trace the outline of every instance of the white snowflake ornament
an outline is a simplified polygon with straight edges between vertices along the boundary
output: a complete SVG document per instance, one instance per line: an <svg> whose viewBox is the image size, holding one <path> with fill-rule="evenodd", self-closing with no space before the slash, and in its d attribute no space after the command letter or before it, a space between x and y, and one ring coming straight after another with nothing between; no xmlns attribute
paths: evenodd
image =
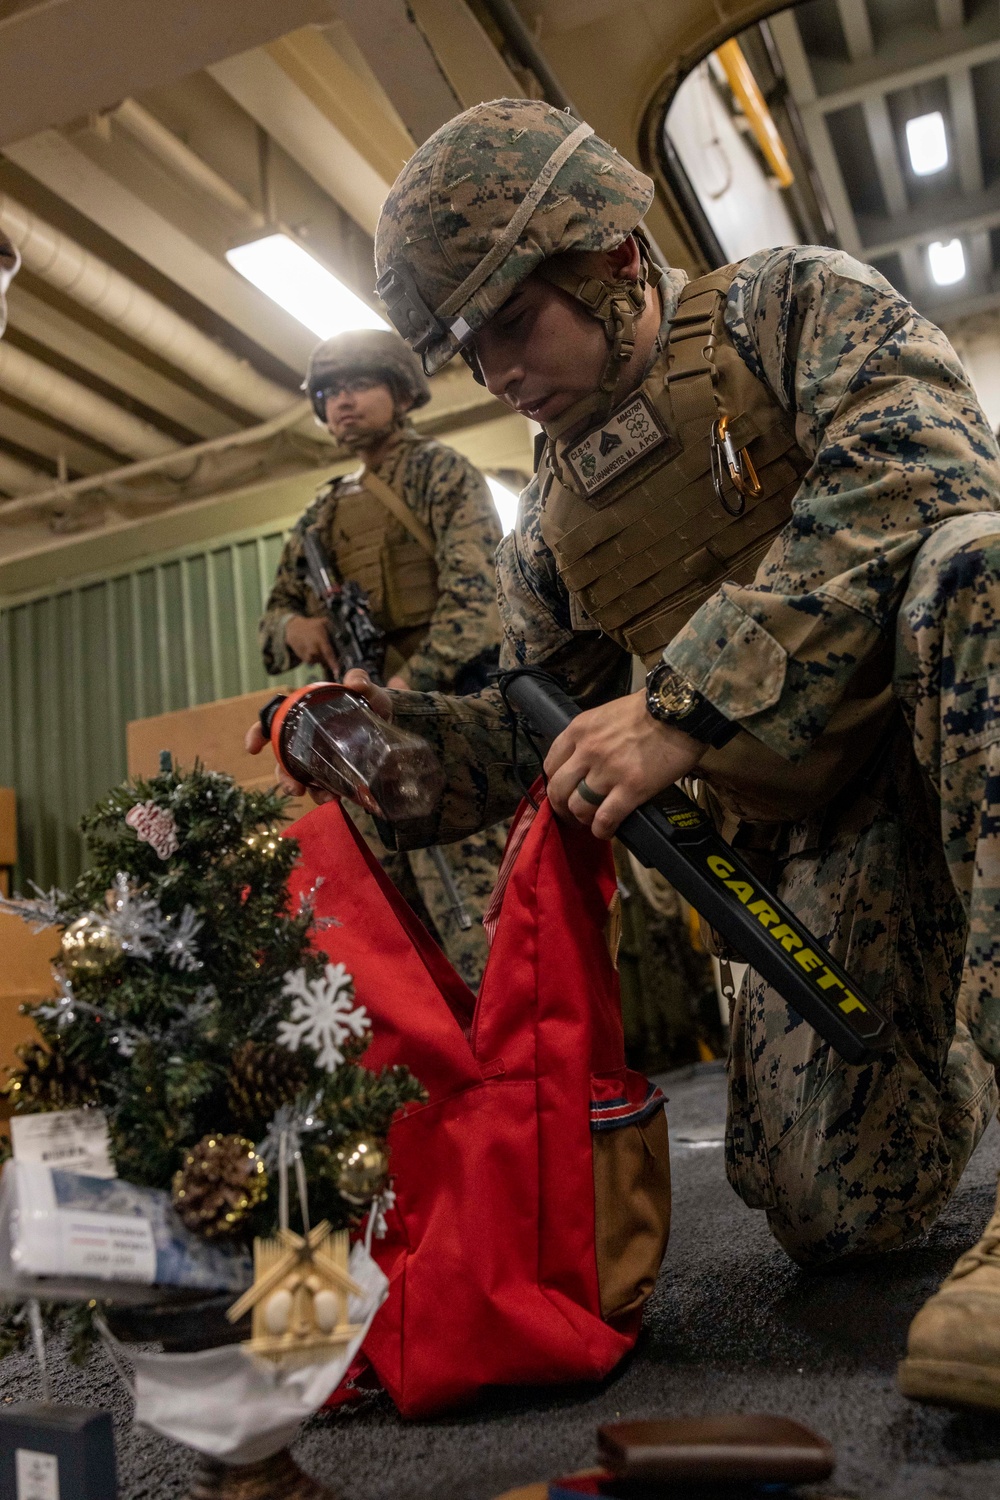
<svg viewBox="0 0 1000 1500"><path fill-rule="evenodd" d="M288 1019L279 1023L277 1037L279 1043L294 1053L303 1043L316 1052L317 1067L331 1073L344 1062L344 1055L339 1049L351 1036L359 1038L372 1027L365 1006L355 1006L353 980L343 964L327 963L321 977L310 980L302 968L284 975L283 992L292 1002Z"/></svg>

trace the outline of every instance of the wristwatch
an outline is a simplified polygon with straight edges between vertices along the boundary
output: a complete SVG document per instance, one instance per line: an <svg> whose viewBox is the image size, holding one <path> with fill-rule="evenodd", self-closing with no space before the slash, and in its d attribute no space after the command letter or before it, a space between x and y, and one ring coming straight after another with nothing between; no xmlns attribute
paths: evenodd
<svg viewBox="0 0 1000 1500"><path fill-rule="evenodd" d="M715 748L721 748L737 733L739 725L729 720L701 695L684 677L662 660L652 668L646 677L646 707L652 717L691 736Z"/></svg>

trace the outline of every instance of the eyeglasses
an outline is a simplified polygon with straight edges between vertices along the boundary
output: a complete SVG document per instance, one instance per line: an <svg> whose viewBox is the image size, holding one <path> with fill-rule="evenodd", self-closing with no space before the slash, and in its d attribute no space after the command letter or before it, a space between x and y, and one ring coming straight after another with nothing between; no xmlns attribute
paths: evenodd
<svg viewBox="0 0 1000 1500"><path fill-rule="evenodd" d="M325 382L315 393L318 398L324 401L335 398L343 394L353 394L360 393L370 390L383 383L376 378L358 376Z"/></svg>

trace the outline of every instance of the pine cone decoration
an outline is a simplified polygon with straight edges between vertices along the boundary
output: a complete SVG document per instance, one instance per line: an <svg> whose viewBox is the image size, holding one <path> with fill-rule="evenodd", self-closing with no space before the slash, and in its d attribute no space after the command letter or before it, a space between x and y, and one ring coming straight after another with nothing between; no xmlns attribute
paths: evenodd
<svg viewBox="0 0 1000 1500"><path fill-rule="evenodd" d="M0 1086L0 1092L19 1114L68 1110L95 1103L98 1097L98 1084L85 1066L68 1060L63 1051L53 1053L36 1041L19 1044L16 1051L21 1066L11 1070L8 1080Z"/></svg>
<svg viewBox="0 0 1000 1500"><path fill-rule="evenodd" d="M308 1086L308 1066L302 1059L281 1046L247 1040L232 1055L227 1081L226 1100L234 1128L258 1139L277 1109Z"/></svg>
<svg viewBox="0 0 1000 1500"><path fill-rule="evenodd" d="M186 1154L182 1167L175 1173L172 1185L173 1204L185 1226L191 1231L210 1239L237 1233L252 1212L267 1196L267 1174L263 1162L248 1139L235 1135L206 1135Z"/></svg>

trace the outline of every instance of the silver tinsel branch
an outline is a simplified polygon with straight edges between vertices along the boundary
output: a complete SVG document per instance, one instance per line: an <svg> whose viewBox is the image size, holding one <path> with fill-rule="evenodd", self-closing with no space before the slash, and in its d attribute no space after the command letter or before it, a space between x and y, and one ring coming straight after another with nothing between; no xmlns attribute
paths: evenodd
<svg viewBox="0 0 1000 1500"><path fill-rule="evenodd" d="M322 1100L322 1095L318 1093L306 1102L300 1100L280 1105L267 1129L264 1140L255 1147L269 1171L274 1172L278 1169L281 1139L284 1134L288 1154L290 1158L301 1152L301 1135L319 1128L321 1122L316 1113Z"/></svg>
<svg viewBox="0 0 1000 1500"><path fill-rule="evenodd" d="M37 1014L44 1019L53 1021L59 1031L63 1031L80 1017L94 1018L106 1014L76 995L69 980L65 976L57 975L58 993L54 999L38 1007ZM109 1040L122 1057L128 1058L132 1056L140 1042L145 1039L142 1033L127 1024L113 1021L109 1034Z"/></svg>
<svg viewBox="0 0 1000 1500"><path fill-rule="evenodd" d="M187 905L176 920L164 915L155 899L141 894L123 871L117 873L110 896L107 923L120 939L125 953L132 958L148 960L161 953L173 967L179 970L193 972L203 967L194 941L203 924L192 907Z"/></svg>
<svg viewBox="0 0 1000 1500"><path fill-rule="evenodd" d="M46 893L33 882L29 882L36 893L35 897L24 897L17 893L11 898L0 895L0 912L17 916L28 924L33 932L39 932L49 927L62 925L64 920L60 913L58 902L66 897L64 893L53 887Z"/></svg>
<svg viewBox="0 0 1000 1500"><path fill-rule="evenodd" d="M308 892L300 893L299 898L299 905L300 913L310 915L312 928L317 931L322 931L334 927L339 927L343 925L338 918L332 916L316 917L314 910L316 896L320 888L325 882L325 877L321 875L316 877Z"/></svg>

